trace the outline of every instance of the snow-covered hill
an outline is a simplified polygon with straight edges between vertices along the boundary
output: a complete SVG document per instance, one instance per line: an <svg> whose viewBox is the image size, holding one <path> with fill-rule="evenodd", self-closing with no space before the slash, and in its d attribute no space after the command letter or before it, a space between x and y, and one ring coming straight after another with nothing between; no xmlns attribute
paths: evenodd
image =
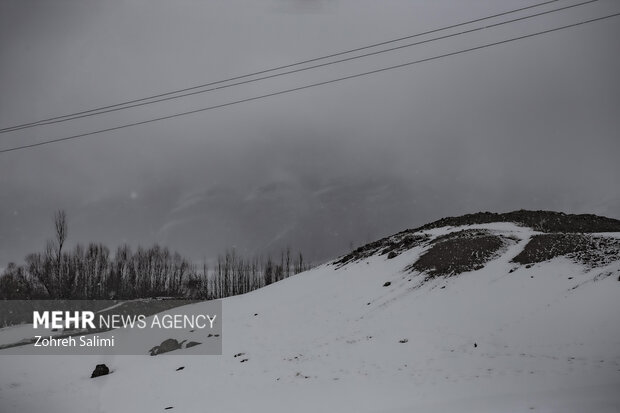
<svg viewBox="0 0 620 413"><path fill-rule="evenodd" d="M192 356L193 349L183 349L160 356L68 356L52 357L0 356L0 412L319 412L620 412L620 262L618 258L619 232L545 238L541 232L509 222L487 222L463 226L436 226L404 232L361 248L343 258L243 296L224 299L223 356ZM110 375L89 379L92 369L103 362L113 371Z"/></svg>

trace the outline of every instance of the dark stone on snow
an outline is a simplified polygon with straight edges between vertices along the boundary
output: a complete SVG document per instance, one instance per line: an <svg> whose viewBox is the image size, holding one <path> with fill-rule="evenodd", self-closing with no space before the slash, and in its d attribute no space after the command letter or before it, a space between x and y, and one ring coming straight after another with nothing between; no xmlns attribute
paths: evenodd
<svg viewBox="0 0 620 413"><path fill-rule="evenodd" d="M192 342L187 343L186 348L190 348L201 344L200 342L190 341Z"/></svg>
<svg viewBox="0 0 620 413"><path fill-rule="evenodd" d="M91 378L93 378L109 374L109 368L104 364L98 364L94 370L91 375Z"/></svg>
<svg viewBox="0 0 620 413"><path fill-rule="evenodd" d="M176 339L171 338L164 341L158 346L156 346L150 349L150 355L153 356L164 353L176 350L182 348L182 344L187 340L184 340L179 343Z"/></svg>
<svg viewBox="0 0 620 413"><path fill-rule="evenodd" d="M387 281L389 282L385 282L383 285L383 287L386 287L391 285L391 282Z"/></svg>
<svg viewBox="0 0 620 413"><path fill-rule="evenodd" d="M398 255L393 251L389 252L389 253L387 257L388 259L392 259L396 257Z"/></svg>
<svg viewBox="0 0 620 413"><path fill-rule="evenodd" d="M178 371L182 370L186 367L183 366L179 367L175 370Z"/></svg>

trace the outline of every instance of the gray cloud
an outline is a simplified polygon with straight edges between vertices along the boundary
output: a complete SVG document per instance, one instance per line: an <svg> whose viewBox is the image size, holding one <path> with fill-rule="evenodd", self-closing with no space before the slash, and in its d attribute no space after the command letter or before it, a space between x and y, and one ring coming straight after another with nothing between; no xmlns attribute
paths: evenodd
<svg viewBox="0 0 620 413"><path fill-rule="evenodd" d="M370 240L441 217L477 211L528 208L599 213L620 218L619 164L620 60L616 52L619 24L615 19L558 33L320 88L36 149L0 155L0 267L40 247L51 234L51 216L56 208L68 210L71 243L100 240L110 245L164 243L197 260L210 258L230 245L251 253L262 253L288 245L303 249L318 261ZM522 2L461 2L245 1L219 2L115 1L48 2L30 1L0 2L0 125L5 126L203 83L524 6ZM617 11L614 2L605 2L522 24L348 64L93 119L0 135L0 147L57 137L252 96L425 57Z"/></svg>

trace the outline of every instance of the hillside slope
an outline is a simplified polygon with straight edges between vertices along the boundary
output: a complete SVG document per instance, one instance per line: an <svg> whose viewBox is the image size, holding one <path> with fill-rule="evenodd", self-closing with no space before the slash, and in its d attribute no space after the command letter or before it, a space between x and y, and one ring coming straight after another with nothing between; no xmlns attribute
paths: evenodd
<svg viewBox="0 0 620 413"><path fill-rule="evenodd" d="M200 411L229 412L411 412L510 412L514 411L611 412L620 411L620 282L619 233L580 234L578 242L541 239L543 233L507 222L488 222L471 225L432 227L408 231L358 249L348 256L243 296L224 299L224 354L220 356L194 356L189 348L162 356L48 357L0 356L0 404L2 412L196 412ZM89 379L94 365L104 362L114 371L108 376Z"/></svg>

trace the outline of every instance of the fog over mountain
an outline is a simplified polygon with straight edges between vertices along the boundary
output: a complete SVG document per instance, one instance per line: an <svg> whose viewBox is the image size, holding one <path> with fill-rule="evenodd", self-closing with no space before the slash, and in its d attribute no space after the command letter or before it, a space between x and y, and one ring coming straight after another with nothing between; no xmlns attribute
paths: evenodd
<svg viewBox="0 0 620 413"><path fill-rule="evenodd" d="M486 210L545 209L576 213L595 213L620 219L619 163L620 63L617 48L620 26L616 18L533 38L367 77L202 113L28 150L0 154L0 267L42 247L52 235L52 215L57 208L68 211L69 243L100 241L112 247L124 242L135 246L162 243L197 261L209 260L229 246L256 255L288 246L305 251L310 260L321 261L388 234L447 216ZM240 0L223 2L113 1L47 2L30 0L0 2L0 128L196 85L429 30L533 4L516 1L422 2ZM107 115L0 135L2 149L236 100L450 52L617 12L615 1L600 2L454 38L293 75Z"/></svg>

